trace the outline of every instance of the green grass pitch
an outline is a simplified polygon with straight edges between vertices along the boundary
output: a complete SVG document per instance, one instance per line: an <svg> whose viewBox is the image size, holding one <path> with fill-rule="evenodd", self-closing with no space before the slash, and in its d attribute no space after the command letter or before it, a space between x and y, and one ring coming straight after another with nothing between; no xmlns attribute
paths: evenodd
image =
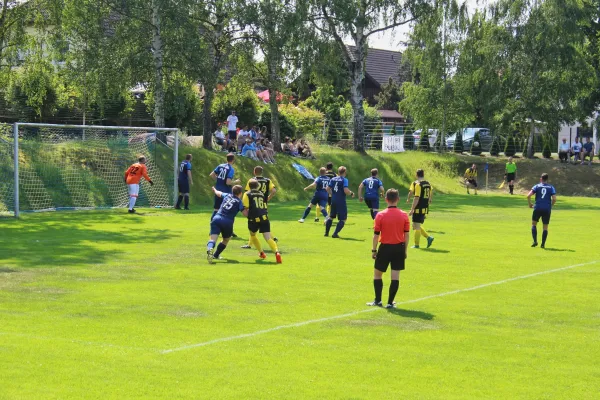
<svg viewBox="0 0 600 400"><path fill-rule="evenodd" d="M552 215L547 250L530 248L530 211L523 196L436 195L425 227L436 237L432 249L409 250L407 269L402 275L396 311L365 308L365 302L372 300L371 219L365 206L354 200L349 207L349 220L339 240L323 237L323 223L313 223L314 211L304 225L298 223L306 202L272 204L270 208L273 231L279 239L284 263L278 266L270 252L266 261L259 261L255 251L239 249L248 235L244 218L239 218L235 229L241 238L232 242L224 254L227 259L208 266L205 257L209 209L187 213L152 209L140 210L143 215L128 215L122 211L27 214L20 220L0 219L0 399L129 399L133 398L204 399L597 399L600 395L600 251L597 228L600 223L600 199L560 198ZM385 275L384 300L389 282L389 272Z"/></svg>

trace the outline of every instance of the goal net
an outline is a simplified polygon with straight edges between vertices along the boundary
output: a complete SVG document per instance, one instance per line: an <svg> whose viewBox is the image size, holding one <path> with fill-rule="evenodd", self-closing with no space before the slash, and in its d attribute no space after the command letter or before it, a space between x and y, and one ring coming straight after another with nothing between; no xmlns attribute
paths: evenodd
<svg viewBox="0 0 600 400"><path fill-rule="evenodd" d="M178 144L177 129L128 127L79 126L39 124L15 124L9 136L4 130L0 130L0 157L11 162L3 162L0 171L2 182L0 189L0 211L9 211L18 215L19 211L43 211L67 209L92 209L125 207L128 203L128 191L124 179L124 171L142 155L146 157L149 177L154 181L153 187L142 179L137 206L142 207L167 207L173 205L175 177L177 172L177 145L172 148L167 146L167 136L173 136ZM18 163L14 163L15 145L18 145ZM15 144L14 135L19 138Z"/></svg>

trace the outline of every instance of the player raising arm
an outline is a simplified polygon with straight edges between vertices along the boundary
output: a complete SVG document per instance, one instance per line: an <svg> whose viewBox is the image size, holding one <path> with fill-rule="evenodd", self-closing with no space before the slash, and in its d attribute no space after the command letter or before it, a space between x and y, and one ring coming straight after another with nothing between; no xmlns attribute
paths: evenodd
<svg viewBox="0 0 600 400"><path fill-rule="evenodd" d="M304 192L310 190L314 188L316 189L312 199L305 210L303 216L298 222L304 223L306 217L308 216L313 205L317 205L320 209L326 220L328 216L326 209L329 195L328 196L327 188L329 184L330 178L326 174L326 168L322 167L319 172L320 172L320 176L316 178L314 182L310 185L304 188ZM318 217L314 220L318 222Z"/></svg>
<svg viewBox="0 0 600 400"><path fill-rule="evenodd" d="M140 182L142 177L152 185L154 185L147 172L146 159L144 156L140 156L137 163L132 164L125 173L124 180L128 186L129 198L129 204L128 213L135 213L136 211L134 207L139 194Z"/></svg>
<svg viewBox="0 0 600 400"><path fill-rule="evenodd" d="M533 243L530 247L535 247L538 245L537 238L537 224L541 217L543 224L543 231L541 248L545 248L545 244L548 236L548 227L550 220L552 208L556 202L556 191L554 187L547 182L549 177L547 173L543 173L541 176L540 183L535 185L528 194L527 198L529 207L534 209L532 217L532 231ZM532 203L531 198L535 193L535 205Z"/></svg>
<svg viewBox="0 0 600 400"><path fill-rule="evenodd" d="M369 208L372 219L374 219L377 214L379 210L379 196L383 197L385 191L383 186L383 182L378 178L378 169L371 169L371 177L364 179L360 185L359 184L358 193L359 201L362 202L363 200L362 194L364 189L366 188L366 193L364 199L365 203Z"/></svg>
<svg viewBox="0 0 600 400"><path fill-rule="evenodd" d="M212 264L214 258L219 259L221 254L225 249L229 241L233 234L233 227L235 218L238 212L242 211L244 216L248 216L248 210L244 208L241 200L243 189L241 186L237 185L232 188L232 193L224 193L212 187L213 193L222 200L221 205L218 211L211 221L210 239L207 245L207 261ZM218 245L216 252L212 253L219 235L223 238L222 242Z"/></svg>

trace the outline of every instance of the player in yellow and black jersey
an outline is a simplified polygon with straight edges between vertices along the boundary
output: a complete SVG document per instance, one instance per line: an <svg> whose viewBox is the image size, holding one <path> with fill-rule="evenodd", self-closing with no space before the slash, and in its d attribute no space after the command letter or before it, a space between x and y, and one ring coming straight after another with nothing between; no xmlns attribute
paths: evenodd
<svg viewBox="0 0 600 400"><path fill-rule="evenodd" d="M250 190L244 194L242 201L243 205L248 211L248 228L250 232L250 241L256 248L259 252L259 257L265 259L266 255L263 251L261 244L256 235L258 232L262 233L269 246L276 255L277 264L282 262L277 243L271 238L270 227L270 221L268 217L267 201L265 201L265 194L259 190L260 186L259 182L254 178L249 181L248 185Z"/></svg>
<svg viewBox="0 0 600 400"><path fill-rule="evenodd" d="M464 177L466 181L467 193L468 194L470 194L469 188L474 188L474 194L477 195L477 186L478 188L477 179L477 168L476 164L474 164L466 170L465 173Z"/></svg>
<svg viewBox="0 0 600 400"><path fill-rule="evenodd" d="M420 237L422 236L427 239L427 248L431 247L434 238L427 233L422 226L429 211L429 206L432 201L432 188L429 182L424 179L424 170L420 169L416 172L417 180L412 183L410 190L414 193L414 197L411 210L408 216L412 216L413 228L415 232L415 244L412 248L420 248Z"/></svg>
<svg viewBox="0 0 600 400"><path fill-rule="evenodd" d="M258 190L263 193L264 197L264 201L268 203L274 196L277 191L276 187L270 179L262 176L263 172L263 168L260 166L256 166L254 169L254 178L259 184ZM240 247L246 249L250 249L252 244L251 238L246 245ZM248 191L250 190L249 184L251 180L249 180L246 186L245 190ZM273 238L277 243L277 238Z"/></svg>

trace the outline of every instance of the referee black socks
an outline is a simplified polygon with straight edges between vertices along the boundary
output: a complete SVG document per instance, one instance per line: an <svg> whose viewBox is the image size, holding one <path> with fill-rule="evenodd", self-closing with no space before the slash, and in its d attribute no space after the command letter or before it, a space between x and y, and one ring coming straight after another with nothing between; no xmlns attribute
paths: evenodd
<svg viewBox="0 0 600 400"><path fill-rule="evenodd" d="M514 186L515 185L509 185L509 191L511 195L513 194Z"/></svg>
<svg viewBox="0 0 600 400"><path fill-rule="evenodd" d="M393 304L394 300L399 288L399 280L392 280L390 284L389 291L388 305L389 304Z"/></svg>
<svg viewBox="0 0 600 400"><path fill-rule="evenodd" d="M375 297L375 302L377 303L381 302L382 293L383 287L383 280L381 279L374 279L373 281L374 285Z"/></svg>

